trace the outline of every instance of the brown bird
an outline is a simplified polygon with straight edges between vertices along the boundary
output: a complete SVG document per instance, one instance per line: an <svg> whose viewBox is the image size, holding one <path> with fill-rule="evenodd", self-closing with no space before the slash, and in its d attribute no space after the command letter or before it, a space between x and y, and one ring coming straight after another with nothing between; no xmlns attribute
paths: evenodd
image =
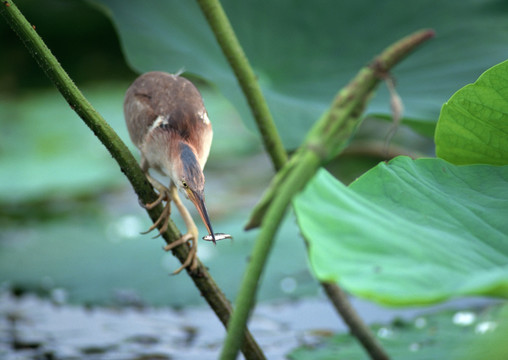
<svg viewBox="0 0 508 360"><path fill-rule="evenodd" d="M162 72L150 72L139 76L127 90L124 103L124 114L131 139L141 153L141 167L150 182L160 194L155 202L143 206L151 209L165 200L166 204L160 217L147 232L151 231L161 224L159 235L166 230L169 222L171 200L175 203L187 227L187 233L178 240L163 248L168 251L179 245L189 242L191 246L188 258L174 273L178 273L189 265L191 270L197 269L197 244L198 230L192 218L178 196L178 189L194 203L207 229L214 244L216 240L204 201L204 189L205 181L203 169L209 155L213 134L212 127L200 93L190 81L180 76ZM171 179L169 188L150 176L149 171L150 167Z"/></svg>

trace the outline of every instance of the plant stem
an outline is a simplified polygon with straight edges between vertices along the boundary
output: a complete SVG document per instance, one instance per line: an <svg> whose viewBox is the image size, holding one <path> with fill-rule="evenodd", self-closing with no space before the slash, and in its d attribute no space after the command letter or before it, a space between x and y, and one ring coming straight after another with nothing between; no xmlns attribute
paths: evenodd
<svg viewBox="0 0 508 360"><path fill-rule="evenodd" d="M234 72L248 102L255 120L258 128L261 134L264 146L271 159L276 170L281 169L287 160L287 155L275 125L271 114L256 77L228 19L221 5L219 0L197 0L222 50Z"/></svg>
<svg viewBox="0 0 508 360"><path fill-rule="evenodd" d="M321 282L321 284L335 308L348 326L351 332L358 340L362 345L366 351L373 360L387 360L390 358L376 339L372 334L370 330L356 312L349 301L344 291L336 284Z"/></svg>
<svg viewBox="0 0 508 360"><path fill-rule="evenodd" d="M362 120L361 116L367 102L382 77L386 73L399 61L418 45L433 36L433 31L420 31L401 40L389 47L380 55L373 60L370 65L360 70L353 80L342 90L338 94L331 107L310 131L305 142L297 151L293 157L298 156L298 161L292 158L279 173L283 176L276 176L268 192L269 198L264 197L260 208L263 214L255 217L260 223L262 217L261 229L256 241L253 253L244 275L236 302L236 307L228 327L228 332L221 355L221 360L231 360L235 359L242 340L237 336L246 326L254 301L260 277L272 245L274 237L282 219L294 195L301 191L305 185L315 174L321 165L334 156L338 155Z"/></svg>
<svg viewBox="0 0 508 360"><path fill-rule="evenodd" d="M73 82L34 29L11 0L2 0L0 7L0 12L11 27L18 35L28 50L50 79L56 86L71 107L94 133L117 162L138 196L141 202L146 203L153 202L157 197L135 159L120 138L87 100ZM199 261L199 269L194 273L188 272L199 291L217 315L222 323L226 326L232 313L231 305L204 266ZM245 341L242 350L247 359L265 359L264 355L252 336L247 330L242 331L242 337ZM170 220L169 229L162 235L168 244L180 238L181 234ZM178 246L172 252L182 263L186 260L189 250L188 246ZM152 220L156 221L161 213L163 206L159 205L148 212Z"/></svg>
<svg viewBox="0 0 508 360"><path fill-rule="evenodd" d="M312 128L308 133L304 142L297 150L284 168L279 171L273 179L268 189L254 209L245 228L250 229L260 226L270 202L284 183L292 165L299 162L299 157L303 152L311 150L319 152L325 163L338 155L345 147L350 137L361 121L360 115L368 99L362 95L372 92L380 81L396 63L400 61L419 45L434 35L433 30L421 30L403 38L386 49L367 66L360 70L353 80L344 88L338 92L331 106Z"/></svg>
<svg viewBox="0 0 508 360"><path fill-rule="evenodd" d="M246 326L250 311L254 304L259 279L263 271L266 259L270 251L274 237L285 214L288 206L294 194L294 189L302 189L307 180L305 173L317 170L321 161L313 152L308 152L302 161L307 165L298 167L287 180L286 186L282 188L280 193L274 200L267 212L267 216L255 243L251 258L244 275L235 305L235 309L232 319L228 326L228 334L222 350L220 359L224 360L228 359L232 360L236 358L237 353L243 339L235 335L241 333Z"/></svg>

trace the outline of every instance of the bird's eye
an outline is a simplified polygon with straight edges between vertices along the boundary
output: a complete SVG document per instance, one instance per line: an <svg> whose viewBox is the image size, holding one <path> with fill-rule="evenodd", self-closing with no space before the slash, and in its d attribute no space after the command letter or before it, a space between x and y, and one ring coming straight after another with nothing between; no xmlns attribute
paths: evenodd
<svg viewBox="0 0 508 360"><path fill-rule="evenodd" d="M182 186L187 189L188 187L187 183L184 181L182 181Z"/></svg>

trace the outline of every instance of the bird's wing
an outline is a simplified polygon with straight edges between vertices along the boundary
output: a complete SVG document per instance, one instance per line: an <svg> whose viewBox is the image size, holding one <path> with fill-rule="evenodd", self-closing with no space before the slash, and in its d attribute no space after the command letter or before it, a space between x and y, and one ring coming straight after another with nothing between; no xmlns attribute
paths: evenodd
<svg viewBox="0 0 508 360"><path fill-rule="evenodd" d="M151 96L148 92L141 88L134 88L132 87L128 89L125 99L124 106L125 119L131 139L135 145L139 148L143 140L157 118L157 114L152 106Z"/></svg>

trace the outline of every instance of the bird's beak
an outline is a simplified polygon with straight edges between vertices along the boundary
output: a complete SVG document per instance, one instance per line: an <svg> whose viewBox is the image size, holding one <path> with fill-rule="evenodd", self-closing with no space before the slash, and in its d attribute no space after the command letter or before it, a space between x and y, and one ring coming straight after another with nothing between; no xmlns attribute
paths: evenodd
<svg viewBox="0 0 508 360"><path fill-rule="evenodd" d="M193 202L201 217L203 222L205 225L209 234L212 238L213 243L216 244L215 234L214 234L204 201L204 196L195 192L191 190L187 191L189 199Z"/></svg>

